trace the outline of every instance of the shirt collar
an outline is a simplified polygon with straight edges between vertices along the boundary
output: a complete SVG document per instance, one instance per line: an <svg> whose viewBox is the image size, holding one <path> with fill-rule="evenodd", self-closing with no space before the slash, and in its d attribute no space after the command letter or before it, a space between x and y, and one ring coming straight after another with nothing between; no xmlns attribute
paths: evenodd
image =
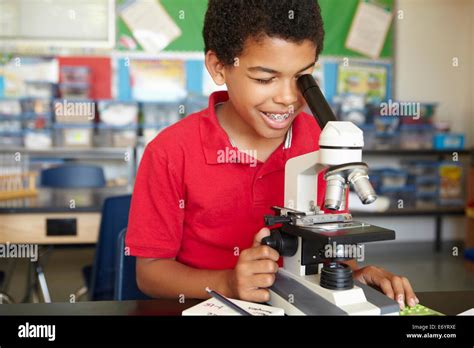
<svg viewBox="0 0 474 348"><path fill-rule="evenodd" d="M218 164L218 151L232 146L226 133L219 123L215 114L215 105L224 102L228 100L228 93L225 91L218 91L212 93L209 98L209 107L201 112L200 123L200 131L201 141L207 164Z"/></svg>

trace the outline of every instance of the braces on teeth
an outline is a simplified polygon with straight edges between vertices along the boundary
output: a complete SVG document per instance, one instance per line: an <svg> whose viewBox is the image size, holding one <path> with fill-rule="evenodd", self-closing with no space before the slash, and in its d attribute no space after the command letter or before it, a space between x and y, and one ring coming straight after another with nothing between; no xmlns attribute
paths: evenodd
<svg viewBox="0 0 474 348"><path fill-rule="evenodd" d="M283 114L273 114L265 113L265 115L266 115L273 120L278 121L282 121L288 118L290 115L289 113Z"/></svg>

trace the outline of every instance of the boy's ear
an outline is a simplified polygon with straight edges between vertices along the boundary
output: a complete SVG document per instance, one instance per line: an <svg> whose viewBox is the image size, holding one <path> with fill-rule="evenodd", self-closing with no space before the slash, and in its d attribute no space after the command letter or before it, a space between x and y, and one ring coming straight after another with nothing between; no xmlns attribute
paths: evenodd
<svg viewBox="0 0 474 348"><path fill-rule="evenodd" d="M225 80L225 68L224 64L220 62L216 55L214 51L210 50L206 53L205 58L205 64L207 69L215 83L220 86L224 85L226 81Z"/></svg>

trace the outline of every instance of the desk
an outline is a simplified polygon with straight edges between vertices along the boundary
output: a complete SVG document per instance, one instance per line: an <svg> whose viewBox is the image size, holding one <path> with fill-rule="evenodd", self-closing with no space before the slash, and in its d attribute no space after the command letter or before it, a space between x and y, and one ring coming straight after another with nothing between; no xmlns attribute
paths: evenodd
<svg viewBox="0 0 474 348"><path fill-rule="evenodd" d="M39 304L10 304L0 305L0 316L31 315L45 316L68 315L103 315L126 316L179 316L183 310L200 303L200 300L188 300L184 303L181 303L177 300L141 300L139 301L111 301ZM420 299L420 303L428 307L448 315L455 315L465 311L474 307L474 291L457 291L455 292L418 292L416 296Z"/></svg>
<svg viewBox="0 0 474 348"><path fill-rule="evenodd" d="M37 196L25 198L0 201L0 245L8 242L12 244L95 244L98 236L103 201L108 197L132 193L128 187L112 187L110 188L80 189L60 189L40 188ZM58 236L47 235L46 228L46 219L75 219L77 228L76 235Z"/></svg>
<svg viewBox="0 0 474 348"><path fill-rule="evenodd" d="M79 189L63 189L39 188L37 196L0 201L0 244L56 245L96 244L100 227L102 206L105 199L112 196L130 194L130 189L126 187L111 187L109 188ZM30 264L27 286L27 298L31 298L30 283L35 277L40 288L45 302L51 302L48 288L40 262L37 260ZM14 262L9 267L2 291L8 288L9 282L14 266ZM50 224L48 229L48 222L56 221L56 228ZM67 221L67 229L62 225L58 225Z"/></svg>

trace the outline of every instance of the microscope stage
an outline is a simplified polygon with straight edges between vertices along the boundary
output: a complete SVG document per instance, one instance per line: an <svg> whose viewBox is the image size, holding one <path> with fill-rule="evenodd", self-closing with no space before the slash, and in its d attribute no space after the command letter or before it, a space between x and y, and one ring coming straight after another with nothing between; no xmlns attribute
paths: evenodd
<svg viewBox="0 0 474 348"><path fill-rule="evenodd" d="M287 223L283 224L281 230L286 233L300 237L306 240L312 240L322 245L335 243L338 244L359 244L376 241L391 240L395 239L395 231L377 226L355 221L344 223L340 223L320 224L313 227L305 227L297 226Z"/></svg>

